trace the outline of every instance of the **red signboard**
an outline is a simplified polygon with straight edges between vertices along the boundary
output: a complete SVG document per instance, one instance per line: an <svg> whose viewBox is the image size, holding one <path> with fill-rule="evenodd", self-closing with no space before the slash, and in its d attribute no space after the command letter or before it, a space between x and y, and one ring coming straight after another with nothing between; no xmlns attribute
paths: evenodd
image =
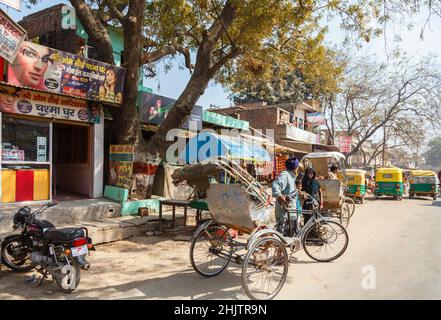
<svg viewBox="0 0 441 320"><path fill-rule="evenodd" d="M352 136L339 136L337 140L337 146L339 147L340 151L340 152L347 153L351 152L352 142Z"/></svg>

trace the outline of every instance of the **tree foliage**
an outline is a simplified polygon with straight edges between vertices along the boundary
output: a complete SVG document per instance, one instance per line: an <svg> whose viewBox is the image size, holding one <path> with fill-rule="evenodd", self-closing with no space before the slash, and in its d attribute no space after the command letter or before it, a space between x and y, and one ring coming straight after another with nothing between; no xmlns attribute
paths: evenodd
<svg viewBox="0 0 441 320"><path fill-rule="evenodd" d="M171 142L166 140L168 130L180 127L211 80L216 80L225 84L253 77L270 78L274 65L281 66L279 79L284 79L285 74L299 72L309 85L314 84L314 74L322 75L328 66L320 64L328 53L320 43L326 29L319 26L323 19L340 19L342 28L355 38L367 41L379 33L370 26L373 20L386 19L380 9L386 0L259 0L70 0L83 26L96 47L99 59L113 64L113 53L107 26L119 27L124 36L124 65L126 72L123 106L114 110L116 129L115 143L135 144L136 148L135 158L139 161L159 163ZM159 129L146 144L143 140L136 107L139 76L139 70L143 68L154 73L154 67L159 60L175 58L178 54L191 73L190 79Z"/></svg>
<svg viewBox="0 0 441 320"><path fill-rule="evenodd" d="M439 168L441 169L441 137L435 137L435 138L431 140L428 144L428 150L423 154L426 160L426 164L428 164L434 167Z"/></svg>
<svg viewBox="0 0 441 320"><path fill-rule="evenodd" d="M337 131L343 131L348 135L356 137L355 146L348 156L352 155L362 148L364 142L378 133L386 133L388 148L404 145L417 149L424 141L424 134L428 124L433 128L440 128L441 110L440 106L441 100L440 90L441 82L441 74L439 70L439 66L433 57L426 57L420 60L405 58L386 64L378 63L371 58L363 57L348 62L346 74L341 86L341 92L328 96L324 109L327 119L327 123L332 138Z"/></svg>

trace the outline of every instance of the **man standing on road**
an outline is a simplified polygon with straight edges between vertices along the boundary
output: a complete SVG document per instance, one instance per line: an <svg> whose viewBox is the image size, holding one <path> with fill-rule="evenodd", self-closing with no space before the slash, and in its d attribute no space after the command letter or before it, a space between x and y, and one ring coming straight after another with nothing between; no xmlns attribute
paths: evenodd
<svg viewBox="0 0 441 320"><path fill-rule="evenodd" d="M286 205L288 203L287 196L290 196L292 199L290 206L295 206L297 201L296 200L297 194L295 194L296 190L296 180L298 172L299 162L297 158L293 157L286 160L285 163L286 170L282 171L272 185L272 189L273 197L277 198L275 209L275 215L277 223L283 220L284 211L282 207L282 204ZM296 217L293 218L296 219Z"/></svg>

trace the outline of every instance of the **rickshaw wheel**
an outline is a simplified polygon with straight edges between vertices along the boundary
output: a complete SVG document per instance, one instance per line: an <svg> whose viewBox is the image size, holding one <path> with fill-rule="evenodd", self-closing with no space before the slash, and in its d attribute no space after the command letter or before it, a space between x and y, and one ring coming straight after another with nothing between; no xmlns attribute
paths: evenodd
<svg viewBox="0 0 441 320"><path fill-rule="evenodd" d="M307 255L314 260L321 262L330 262L340 257L344 253L347 248L349 240L346 229L340 224L334 221L319 221L307 229L303 238L303 247Z"/></svg>
<svg viewBox="0 0 441 320"><path fill-rule="evenodd" d="M207 228L200 231L198 235L192 241L190 249L190 259L193 269L202 276L209 277L215 276L221 273L228 265L232 258L234 247L232 238L228 231L228 229L222 226L212 225Z"/></svg>
<svg viewBox="0 0 441 320"><path fill-rule="evenodd" d="M286 249L281 241L271 236L269 236L257 240L246 254L242 270L242 285L248 297L254 300L269 300L274 298L281 290L287 278L288 266L288 254Z"/></svg>
<svg viewBox="0 0 441 320"><path fill-rule="evenodd" d="M348 204L350 208L351 212L350 210L350 217L352 217L355 211L356 206L355 201L355 200L349 197L345 197L344 202Z"/></svg>
<svg viewBox="0 0 441 320"><path fill-rule="evenodd" d="M351 216L351 209L348 203L344 202L341 207L339 216L340 224L344 226L346 228L348 227Z"/></svg>

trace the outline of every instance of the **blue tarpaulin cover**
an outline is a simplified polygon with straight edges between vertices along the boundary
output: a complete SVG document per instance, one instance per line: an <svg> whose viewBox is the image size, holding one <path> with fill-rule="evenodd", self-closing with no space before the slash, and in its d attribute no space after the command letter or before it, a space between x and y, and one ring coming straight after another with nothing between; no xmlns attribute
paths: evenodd
<svg viewBox="0 0 441 320"><path fill-rule="evenodd" d="M231 159L252 161L259 162L270 162L271 159L268 153L262 145L257 142L252 141L236 136L231 136L219 135L209 132L202 132L189 140L184 150L179 157L179 162L188 164L195 163L217 157L226 157Z"/></svg>

